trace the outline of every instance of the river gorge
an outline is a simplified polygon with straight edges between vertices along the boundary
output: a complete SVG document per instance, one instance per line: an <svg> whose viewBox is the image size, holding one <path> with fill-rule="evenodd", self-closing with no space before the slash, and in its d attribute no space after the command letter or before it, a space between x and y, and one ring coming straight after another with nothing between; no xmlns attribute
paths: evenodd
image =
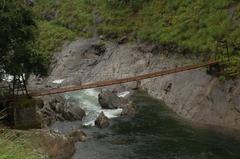
<svg viewBox="0 0 240 159"><path fill-rule="evenodd" d="M121 159L125 158L154 159L162 158L171 159L235 159L239 159L240 155L239 151L240 143L236 134L239 134L239 97L240 89L239 80L229 81L223 83L218 80L218 78L207 74L205 69L198 69L181 73L145 80L141 82L139 88L142 91L131 91L139 85L135 82L97 89L92 89L63 94L65 99L76 102L73 104L78 106L86 112L86 115L82 121L70 122L57 122L51 126L52 131L65 134L66 135L77 129L84 131L87 135L87 142L79 142L75 144L76 151L72 159ZM137 75L195 63L199 62L199 58L193 56L187 57L175 54L168 55L158 48L153 45L146 44L128 43L120 45L112 42L107 41L101 42L101 39L80 39L71 43L66 43L61 51L56 53L52 65L51 74L46 78L31 77L29 81L29 86L32 90L36 89L43 90L60 87L74 86L99 81L129 77ZM102 109L98 102L98 94L103 90L117 90L119 96L124 96L128 94L128 91L135 92L131 99L136 106L137 112L135 116L131 117L121 117L122 109L116 109L112 110ZM103 129L99 129L94 126L94 121L102 111L110 120L110 127ZM165 90L169 87L168 91Z"/></svg>
<svg viewBox="0 0 240 159"><path fill-rule="evenodd" d="M131 98L136 106L137 110L137 114L131 118L117 117L119 112L104 112L111 118L111 127L104 129L99 129L90 124L95 119L101 108L97 102L97 96L100 90L88 90L84 91L66 94L66 96L79 99L78 105L82 106L83 102L86 106L82 108L87 112L86 120L82 123L89 126L83 126L82 130L89 136L86 142L79 142L75 144L76 151L72 159L130 159L134 158L139 159L217 159L240 159L240 140L234 135L225 131L221 128L199 126L195 126L190 122L184 120L171 110L162 102L151 97L145 92L141 91L137 91ZM80 122L58 122L53 125L51 129L55 131L67 134L71 131L80 127Z"/></svg>

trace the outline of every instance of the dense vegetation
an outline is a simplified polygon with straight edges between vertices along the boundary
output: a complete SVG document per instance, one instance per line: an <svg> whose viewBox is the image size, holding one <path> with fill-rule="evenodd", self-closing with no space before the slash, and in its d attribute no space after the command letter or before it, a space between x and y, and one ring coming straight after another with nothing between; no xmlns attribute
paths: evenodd
<svg viewBox="0 0 240 159"><path fill-rule="evenodd" d="M21 1L11 1L4 2L4 6L1 10L0 50L1 54L1 69L13 74L17 72L34 72L38 74L45 74L53 53L57 49L67 40L72 40L80 36L89 37L93 35L93 30L106 37L112 39L116 39L126 35L132 40L138 40L146 41L174 48L174 52L202 55L206 56L213 57L216 52L216 45L217 41L227 41L229 47L230 57L230 62L225 62L228 67L224 72L230 76L234 76L239 73L240 35L240 2L233 0L196 0L194 1L186 0L103 0L99 1L95 0L36 0L32 9L37 20L32 20L32 11ZM226 53L227 49L223 47L216 53L223 59L227 59ZM9 8L17 8L16 12L12 12ZM11 56L12 49L15 56ZM13 65L13 63L18 63L18 65Z"/></svg>
<svg viewBox="0 0 240 159"><path fill-rule="evenodd" d="M17 134L11 131L12 130L7 130L5 131L0 133L0 147L1 145L0 154L0 158L3 159L38 159L43 158L43 155L40 155L39 152L36 151L34 152L29 140L28 140L23 137L19 137L15 135Z"/></svg>
<svg viewBox="0 0 240 159"><path fill-rule="evenodd" d="M217 41L227 40L229 47L229 51L231 55L231 64L230 72L235 72L239 70L240 28L240 3L236 0L196 0L194 1L188 0L103 0L99 1L95 0L63 0L59 1L53 0L38 0L34 8L34 10L40 21L39 25L44 31L41 37L41 41L48 41L49 47L44 46L49 54L59 44L61 40L71 39L78 36L91 36L94 25L97 29L98 33L103 35L108 38L117 38L127 34L133 40L146 40L157 44L166 45L177 47L176 51L181 52L195 54L207 54L212 57L215 52ZM64 36L56 35L58 29L62 29ZM226 48L220 48L219 56L221 52L226 54ZM60 37L63 39L54 39ZM51 30L47 28L51 26ZM51 37L47 35L53 35Z"/></svg>
<svg viewBox="0 0 240 159"><path fill-rule="evenodd" d="M40 54L36 48L34 41L37 36L37 29L35 23L34 17L30 8L24 0L17 0L19 1L11 0L6 1L1 0L0 3L0 64L0 81L3 77L2 74L8 74L14 76L13 85L13 91L15 87L16 78L20 78L24 81L24 85L26 84L25 81L27 76L32 73L38 74L42 74L46 73L47 67L43 62L43 58L42 54Z"/></svg>

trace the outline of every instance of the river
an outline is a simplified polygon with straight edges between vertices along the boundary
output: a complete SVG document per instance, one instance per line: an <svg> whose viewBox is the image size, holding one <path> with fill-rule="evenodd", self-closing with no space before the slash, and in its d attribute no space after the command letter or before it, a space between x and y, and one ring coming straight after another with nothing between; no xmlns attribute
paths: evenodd
<svg viewBox="0 0 240 159"><path fill-rule="evenodd" d="M234 137L230 135L227 135L212 128L198 128L180 118L166 106L161 102L148 96L145 92L138 92L134 94L133 99L134 103L137 107L138 112L136 116L130 119L128 118L115 118L118 116L120 109L116 112L105 112L112 118L110 127L102 130L92 127L94 118L102 111L97 103L97 91L87 91L67 94L68 98L74 98L80 101L79 105L85 104L84 109L87 110L87 118L82 125L88 125L81 129L87 133L89 137L87 142L76 144L76 152L72 159L240 159L240 142ZM63 133L67 133L72 129L79 128L80 122L70 122L66 123L56 123L52 128Z"/></svg>

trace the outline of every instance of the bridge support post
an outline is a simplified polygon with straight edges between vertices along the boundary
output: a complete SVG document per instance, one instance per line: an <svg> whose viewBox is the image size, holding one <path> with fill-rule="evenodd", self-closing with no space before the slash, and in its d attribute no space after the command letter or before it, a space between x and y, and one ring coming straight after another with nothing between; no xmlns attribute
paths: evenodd
<svg viewBox="0 0 240 159"><path fill-rule="evenodd" d="M17 99L13 100L8 103L8 120L13 127L17 129L28 129L37 128L41 128L41 122L37 114L37 107L39 103L38 99L30 99L26 97L27 98Z"/></svg>

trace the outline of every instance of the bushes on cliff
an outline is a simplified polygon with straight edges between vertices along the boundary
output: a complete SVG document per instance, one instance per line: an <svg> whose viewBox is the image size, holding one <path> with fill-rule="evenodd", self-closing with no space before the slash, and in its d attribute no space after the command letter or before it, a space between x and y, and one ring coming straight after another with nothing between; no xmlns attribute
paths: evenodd
<svg viewBox="0 0 240 159"><path fill-rule="evenodd" d="M74 39L76 35L72 31L58 25L55 25L55 24L43 21L39 21L37 24L39 31L37 39L37 44L36 42L35 49L43 56L45 63L45 65L48 65L52 56L53 52L57 50L62 44L63 46L63 42L67 40L72 40Z"/></svg>
<svg viewBox="0 0 240 159"><path fill-rule="evenodd" d="M240 3L235 0L196 0L194 1L186 0L103 0L99 1L95 0L65 0L59 1L43 0L39 0L34 10L42 15L47 12L54 12L58 14L48 23L54 24L56 26L60 26L72 31L76 35L90 36L94 27L97 29L98 33L104 35L109 38L118 38L127 34L132 39L147 41L159 44L178 46L184 52L199 54L209 54L210 57L214 54L216 46L216 41L221 40L227 40L229 43L229 50L232 55L230 56L239 56L240 52L240 30L239 26L240 22ZM97 13L100 18L100 23L94 26L94 13Z"/></svg>

